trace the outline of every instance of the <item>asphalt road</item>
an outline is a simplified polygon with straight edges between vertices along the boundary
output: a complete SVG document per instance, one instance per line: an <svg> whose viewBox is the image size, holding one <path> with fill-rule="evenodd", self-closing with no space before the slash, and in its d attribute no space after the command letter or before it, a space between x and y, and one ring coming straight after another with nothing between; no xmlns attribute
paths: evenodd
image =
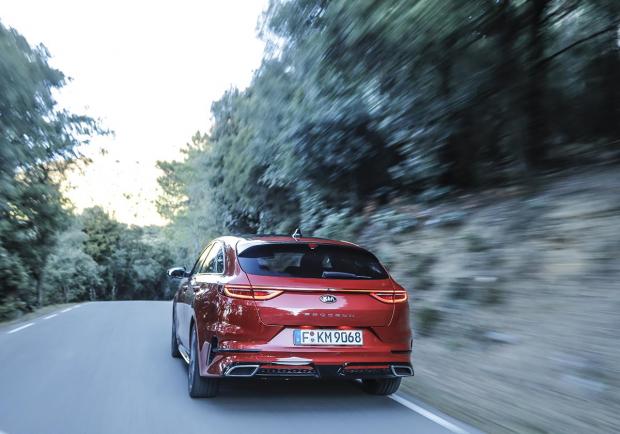
<svg viewBox="0 0 620 434"><path fill-rule="evenodd" d="M0 434L147 433L281 433L285 434L322 433L463 433L473 431L442 416L437 422L435 412L418 408L414 411L394 399L365 395L356 383L344 382L231 380L223 384L217 398L194 400L187 395L187 366L179 359L172 359L169 354L170 302L103 302L82 304L76 308L0 329Z"/></svg>

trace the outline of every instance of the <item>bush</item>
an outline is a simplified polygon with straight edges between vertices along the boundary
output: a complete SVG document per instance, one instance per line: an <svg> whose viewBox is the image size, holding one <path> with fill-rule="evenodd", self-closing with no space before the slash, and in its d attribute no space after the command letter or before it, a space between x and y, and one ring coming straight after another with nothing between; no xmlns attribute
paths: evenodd
<svg viewBox="0 0 620 434"><path fill-rule="evenodd" d="M0 321L9 320L13 319L19 316L26 308L26 303L13 296L10 296L0 301Z"/></svg>
<svg viewBox="0 0 620 434"><path fill-rule="evenodd" d="M418 333L422 336L431 336L438 323L441 321L441 313L438 309L430 307L422 307L416 314L415 318L417 323L417 327Z"/></svg>
<svg viewBox="0 0 620 434"><path fill-rule="evenodd" d="M503 291L496 281L494 285L486 285L481 288L481 303L489 305L501 303L504 299L504 295Z"/></svg>
<svg viewBox="0 0 620 434"><path fill-rule="evenodd" d="M415 288L422 290L431 289L434 285L434 280L431 274L432 266L436 263L437 259L435 256L429 255L412 255L412 267L407 269L407 275L414 279L415 283L414 284Z"/></svg>
<svg viewBox="0 0 620 434"><path fill-rule="evenodd" d="M320 237L340 239L340 240L351 241L356 239L359 232L362 228L365 222L365 217L354 217L349 209L344 209L342 210L332 210L325 218L320 228L313 234L303 234L306 235L311 235Z"/></svg>
<svg viewBox="0 0 620 434"><path fill-rule="evenodd" d="M471 288L470 283L468 279L460 278L452 282L450 286L450 297L456 299L466 299L470 298L471 294Z"/></svg>
<svg viewBox="0 0 620 434"><path fill-rule="evenodd" d="M471 252L480 252L489 250L491 247L487 240L480 236L475 234L470 233L464 237L466 244L467 250Z"/></svg>
<svg viewBox="0 0 620 434"><path fill-rule="evenodd" d="M488 305L501 303L503 299L503 291L500 283L498 279L492 277L485 280L473 278L458 278L450 284L449 296L454 299L472 299L478 303Z"/></svg>
<svg viewBox="0 0 620 434"><path fill-rule="evenodd" d="M415 217L405 214L400 213L393 209L387 208L376 212L370 219L371 223L381 230L394 234L411 231L417 227L418 223L417 219Z"/></svg>

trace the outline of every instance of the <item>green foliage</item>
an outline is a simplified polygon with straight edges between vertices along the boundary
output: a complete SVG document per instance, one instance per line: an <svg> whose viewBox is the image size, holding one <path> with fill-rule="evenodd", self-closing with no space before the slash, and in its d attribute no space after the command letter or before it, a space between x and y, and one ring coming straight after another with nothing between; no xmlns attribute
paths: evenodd
<svg viewBox="0 0 620 434"><path fill-rule="evenodd" d="M72 217L69 227L59 235L56 243L48 257L42 272L43 280L44 303L63 303L88 300L143 299L159 299L170 296L166 292L167 278L164 271L172 265L171 254L159 228L128 227L114 220L100 207L86 209L80 216Z"/></svg>
<svg viewBox="0 0 620 434"><path fill-rule="evenodd" d="M414 290L432 290L435 284L433 275L432 274L432 269L437 261L436 257L432 255L417 254L411 256L408 265L407 274L409 278L413 279L413 286Z"/></svg>
<svg viewBox="0 0 620 434"><path fill-rule="evenodd" d="M617 34L620 3L609 0L570 2L557 0L451 1L420 0L414 1L272 0L261 22L261 35L268 44L264 59L249 88L243 91L231 89L212 106L213 126L209 136L197 135L188 147L184 161L162 163L160 213L170 220L181 259L190 257L199 249L190 242L226 232L289 232L300 224L304 232L355 238L351 222L360 228L368 205L379 206L401 197L424 200L456 190L518 179L540 168L554 168L596 159L606 150L617 150L620 121L620 59ZM610 143L586 147L577 157L565 152L567 142ZM416 221L394 222L412 229Z"/></svg>
<svg viewBox="0 0 620 434"><path fill-rule="evenodd" d="M347 240L354 239L357 234L365 224L365 219L362 217L357 217L350 212L352 211L348 209L344 209L340 211L335 210L324 218L321 228L316 231L315 236L329 238Z"/></svg>
<svg viewBox="0 0 620 434"><path fill-rule="evenodd" d="M0 304L0 319L8 319L14 316L15 313L26 308L26 303L20 296L23 291L28 287L29 280L27 271L18 255L13 254L0 245L0 272L3 277Z"/></svg>
<svg viewBox="0 0 620 434"><path fill-rule="evenodd" d="M94 289L102 284L99 266L92 257L85 250L85 243L88 237L81 229L77 222L60 235L54 248L48 258L43 271L44 281L44 303L67 303L92 299Z"/></svg>
<svg viewBox="0 0 620 434"><path fill-rule="evenodd" d="M112 299L161 299L167 296L166 292L167 276L164 272L173 265L172 257L166 242L161 236L159 228L153 228L131 227L124 230L116 250L111 258L111 270L114 277Z"/></svg>
<svg viewBox="0 0 620 434"><path fill-rule="evenodd" d="M467 250L471 252L482 252L491 249L491 247L488 241L482 237L473 233L469 233L465 235L464 239L466 243Z"/></svg>
<svg viewBox="0 0 620 434"><path fill-rule="evenodd" d="M459 278L451 282L449 296L454 299L469 300L473 300L482 305L493 305L503 303L505 295L501 281L495 278L486 279L466 278Z"/></svg>
<svg viewBox="0 0 620 434"><path fill-rule="evenodd" d="M166 242L161 236L161 230L157 228L128 227L114 220L100 207L85 209L79 219L85 235L83 242L83 250L97 265L100 282L94 281L91 285L93 291L89 296L91 300L98 299L110 300L121 299L158 299L164 297L166 279L165 270L172 266L172 258Z"/></svg>
<svg viewBox="0 0 620 434"><path fill-rule="evenodd" d="M91 256L98 263L102 265L109 261L120 240L121 232L123 228L121 224L113 219L100 207L95 207L84 210L81 216L81 221L83 225L83 230L87 236L85 243L85 252Z"/></svg>
<svg viewBox="0 0 620 434"><path fill-rule="evenodd" d="M491 305L498 304L503 302L505 298L505 294L501 286L494 284L496 285L491 285L480 288L482 289L482 298L481 302L485 304Z"/></svg>
<svg viewBox="0 0 620 434"><path fill-rule="evenodd" d="M449 297L456 299L469 299L472 295L472 284L471 279L463 278L459 278L450 283L450 290Z"/></svg>
<svg viewBox="0 0 620 434"><path fill-rule="evenodd" d="M418 311L414 317L415 318L417 327L416 328L417 332L422 336L430 336L435 330L437 325L441 320L441 313L438 309L431 307L423 307Z"/></svg>
<svg viewBox="0 0 620 434"><path fill-rule="evenodd" d="M378 229L385 233L397 234L413 230L417 227L418 223L417 219L415 217L397 212L396 209L385 207L384 208L372 214L371 221Z"/></svg>
<svg viewBox="0 0 620 434"><path fill-rule="evenodd" d="M176 251L178 264L189 266L195 260L197 255L209 239L224 229L222 220L223 216L218 216L210 176L213 172L213 162L210 143L207 136L197 131L183 151L186 158L181 162L159 162L157 167L164 172L158 179L162 192L156 204L161 215L170 220L171 224L165 228L166 237L169 241L169 245Z"/></svg>

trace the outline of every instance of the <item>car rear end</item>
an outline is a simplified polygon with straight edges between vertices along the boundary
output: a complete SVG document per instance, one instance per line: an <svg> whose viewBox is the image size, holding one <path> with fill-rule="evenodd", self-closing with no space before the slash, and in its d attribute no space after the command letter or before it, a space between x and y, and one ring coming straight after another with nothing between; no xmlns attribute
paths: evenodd
<svg viewBox="0 0 620 434"><path fill-rule="evenodd" d="M210 369L229 377L253 376L262 377L303 377L322 378L329 377L359 379L394 379L414 374L411 364L411 335L406 291L393 281L374 255L355 245L317 240L292 240L287 242L255 240L237 243L236 250L242 278L224 286L224 295L232 299L246 300L253 303L260 329L264 331L264 339L221 342L219 350L229 350L227 357L220 357Z"/></svg>

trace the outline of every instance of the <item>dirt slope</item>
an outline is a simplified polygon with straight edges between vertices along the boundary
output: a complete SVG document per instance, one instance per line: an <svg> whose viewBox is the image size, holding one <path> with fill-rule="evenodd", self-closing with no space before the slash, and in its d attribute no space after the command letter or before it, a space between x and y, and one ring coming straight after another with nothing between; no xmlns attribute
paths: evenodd
<svg viewBox="0 0 620 434"><path fill-rule="evenodd" d="M409 391L447 412L489 432L550 433L584 432L591 433L620 432L620 224L620 167L605 167L532 180L529 186L490 190L446 201L439 206L401 205L378 214L362 236L362 243L377 251L396 277L410 290L415 339L413 356L417 375L404 385Z"/></svg>

